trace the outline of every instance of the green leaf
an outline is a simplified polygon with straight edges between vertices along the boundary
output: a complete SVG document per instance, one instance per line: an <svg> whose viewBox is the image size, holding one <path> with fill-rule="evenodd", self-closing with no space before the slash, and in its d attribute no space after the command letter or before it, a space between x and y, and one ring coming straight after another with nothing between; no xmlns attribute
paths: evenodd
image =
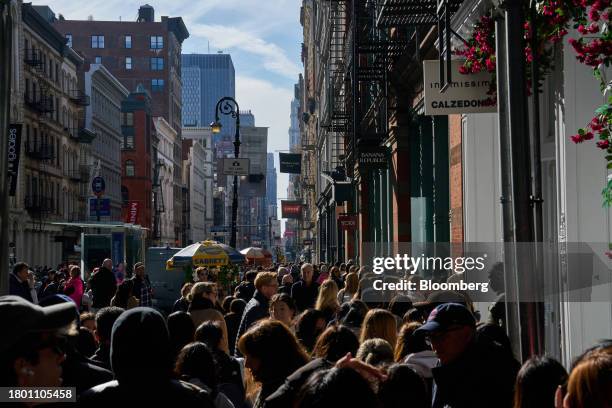
<svg viewBox="0 0 612 408"><path fill-rule="evenodd" d="M597 108L595 112L598 115L605 115L608 111L611 105L607 104L604 104Z"/></svg>
<svg viewBox="0 0 612 408"><path fill-rule="evenodd" d="M612 169L612 162L611 162L607 164L607 168L610 169Z"/></svg>

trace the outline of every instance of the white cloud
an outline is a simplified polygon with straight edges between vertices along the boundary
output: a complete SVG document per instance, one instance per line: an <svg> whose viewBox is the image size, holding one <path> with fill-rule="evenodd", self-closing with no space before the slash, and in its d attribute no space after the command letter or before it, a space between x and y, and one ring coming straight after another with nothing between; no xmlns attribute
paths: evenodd
<svg viewBox="0 0 612 408"><path fill-rule="evenodd" d="M226 50L233 49L237 49L260 57L262 66L267 70L284 76L293 79L297 77L302 68L295 62L290 60L287 56L286 52L276 44L268 42L253 33L242 30L236 27L217 25L193 24L189 26L190 33L196 41L198 37L209 40L213 48Z"/></svg>

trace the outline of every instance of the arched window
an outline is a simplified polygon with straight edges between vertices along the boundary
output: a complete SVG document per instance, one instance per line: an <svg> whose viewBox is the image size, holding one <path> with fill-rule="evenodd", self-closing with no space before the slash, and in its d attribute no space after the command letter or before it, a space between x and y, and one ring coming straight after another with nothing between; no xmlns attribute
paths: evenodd
<svg viewBox="0 0 612 408"><path fill-rule="evenodd" d="M127 160L125 163L125 175L129 177L131 176L135 176L135 168L134 161L130 160Z"/></svg>

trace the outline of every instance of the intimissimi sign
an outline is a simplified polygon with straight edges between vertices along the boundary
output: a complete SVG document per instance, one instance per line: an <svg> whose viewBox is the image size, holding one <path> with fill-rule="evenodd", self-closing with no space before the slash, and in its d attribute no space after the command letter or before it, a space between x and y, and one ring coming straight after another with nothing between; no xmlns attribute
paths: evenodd
<svg viewBox="0 0 612 408"><path fill-rule="evenodd" d="M453 82L441 93L440 88L439 60L423 61L425 110L425 115L442 115L476 113L493 113L497 112L496 100L490 94L492 79L491 73L485 72L465 75L460 73L459 69L464 64L464 60L452 60L452 74Z"/></svg>

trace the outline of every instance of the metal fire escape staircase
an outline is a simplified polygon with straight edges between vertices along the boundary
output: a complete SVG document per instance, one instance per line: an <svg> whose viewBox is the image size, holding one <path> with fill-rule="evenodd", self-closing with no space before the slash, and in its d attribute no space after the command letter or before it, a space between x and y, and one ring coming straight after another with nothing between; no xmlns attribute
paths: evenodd
<svg viewBox="0 0 612 408"><path fill-rule="evenodd" d="M160 178L160 169L165 165L163 160L158 159L155 164L154 169L154 174L152 186L153 204L154 211L153 218L153 234L152 239L160 241L161 237L161 213L165 212L162 186Z"/></svg>
<svg viewBox="0 0 612 408"><path fill-rule="evenodd" d="M53 194L45 188L52 185L47 166L47 162L53 160L58 152L54 152L54 145L48 141L49 127L48 122L51 118L56 108L53 103L53 99L50 93L50 78L47 77L45 67L46 63L42 58L40 50L32 48L24 51L24 64L29 70L36 82L32 81L32 95L25 94L25 104L35 113L38 126L38 137L33 140L33 144L26 145L26 154L36 162L38 171L37 178L39 183L34 194L34 189L26 195L24 205L31 217L34 229L43 231L45 221L54 210ZM38 92L34 84L38 84Z"/></svg>

